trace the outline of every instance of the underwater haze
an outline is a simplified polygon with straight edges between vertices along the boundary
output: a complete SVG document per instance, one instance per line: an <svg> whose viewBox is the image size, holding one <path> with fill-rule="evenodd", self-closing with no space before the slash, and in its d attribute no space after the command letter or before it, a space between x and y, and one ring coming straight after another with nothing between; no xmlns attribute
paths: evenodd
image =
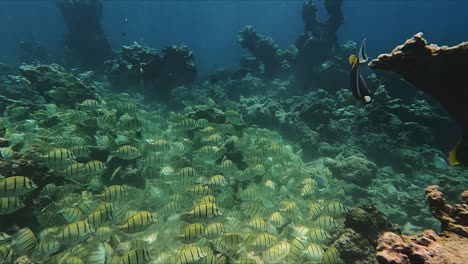
<svg viewBox="0 0 468 264"><path fill-rule="evenodd" d="M318 264L429 263L468 263L467 247L468 183L468 107L466 94L468 51L467 1L362 1L358 0L236 1L176 1L49 0L45 1L0 1L0 200L0 263L115 264L227 264L314 263Z"/></svg>

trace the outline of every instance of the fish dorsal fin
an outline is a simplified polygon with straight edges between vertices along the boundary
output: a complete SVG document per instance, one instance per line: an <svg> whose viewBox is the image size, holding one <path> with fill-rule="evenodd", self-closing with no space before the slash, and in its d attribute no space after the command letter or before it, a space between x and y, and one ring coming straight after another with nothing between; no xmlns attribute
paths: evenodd
<svg viewBox="0 0 468 264"><path fill-rule="evenodd" d="M367 38L364 38L359 51L358 56L358 60L359 64L366 63L368 61L368 57L365 51L366 39Z"/></svg>
<svg viewBox="0 0 468 264"><path fill-rule="evenodd" d="M460 164L460 163L457 159L457 152L459 148L460 144L460 142L458 142L452 149L450 152L449 157L449 163L451 166L455 166Z"/></svg>

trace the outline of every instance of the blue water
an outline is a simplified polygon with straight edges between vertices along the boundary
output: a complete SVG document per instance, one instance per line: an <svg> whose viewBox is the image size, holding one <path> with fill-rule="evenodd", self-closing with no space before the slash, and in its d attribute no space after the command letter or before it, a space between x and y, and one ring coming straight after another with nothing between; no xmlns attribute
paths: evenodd
<svg viewBox="0 0 468 264"><path fill-rule="evenodd" d="M122 1L103 0L104 12L102 23L115 51L123 44L130 44L136 41L158 48L173 44L185 44L194 50L200 72L206 73L218 67L238 64L239 56L246 53L237 43L237 32L247 25L252 25L258 32L271 36L283 48L293 44L298 34L303 31L303 24L300 16L302 1ZM421 30L431 43L452 45L468 39L468 21L465 14L468 9L468 1L437 0L415 1L402 0L394 1L376 1L344 0L343 7L345 22L339 32L339 41L343 42L350 39L358 42L364 37L368 37L368 52L371 57L386 52ZM52 57L59 62L63 57L63 35L65 28L62 18L53 1L0 1L0 62L14 64L18 62L18 41L32 39L39 42L47 48ZM324 19L323 1L317 1L320 9L319 16Z"/></svg>

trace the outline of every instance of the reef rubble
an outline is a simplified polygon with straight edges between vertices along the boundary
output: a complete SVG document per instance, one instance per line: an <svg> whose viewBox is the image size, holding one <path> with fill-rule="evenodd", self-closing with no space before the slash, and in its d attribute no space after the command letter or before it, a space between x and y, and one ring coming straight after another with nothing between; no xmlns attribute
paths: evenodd
<svg viewBox="0 0 468 264"><path fill-rule="evenodd" d="M433 230L428 230L416 235L405 235L401 236L391 232L387 232L378 238L377 254L377 259L380 264L410 264L414 263L435 264L445 264L443 263L459 264L468 263L468 255L466 251L468 247L468 191L462 192L462 203L453 205L448 204L438 186L433 185L426 188L426 198L429 204L430 210L434 217L438 219L441 223L441 232L438 236Z"/></svg>

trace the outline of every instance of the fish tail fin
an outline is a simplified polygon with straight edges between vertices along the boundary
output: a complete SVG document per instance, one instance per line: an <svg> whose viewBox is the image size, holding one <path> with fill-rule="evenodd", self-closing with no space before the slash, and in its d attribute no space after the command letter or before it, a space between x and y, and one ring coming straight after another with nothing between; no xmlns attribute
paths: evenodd
<svg viewBox="0 0 468 264"><path fill-rule="evenodd" d="M451 166L455 166L460 164L460 163L457 158L457 153L459 149L461 142L458 142L452 149L450 152L448 161Z"/></svg>

